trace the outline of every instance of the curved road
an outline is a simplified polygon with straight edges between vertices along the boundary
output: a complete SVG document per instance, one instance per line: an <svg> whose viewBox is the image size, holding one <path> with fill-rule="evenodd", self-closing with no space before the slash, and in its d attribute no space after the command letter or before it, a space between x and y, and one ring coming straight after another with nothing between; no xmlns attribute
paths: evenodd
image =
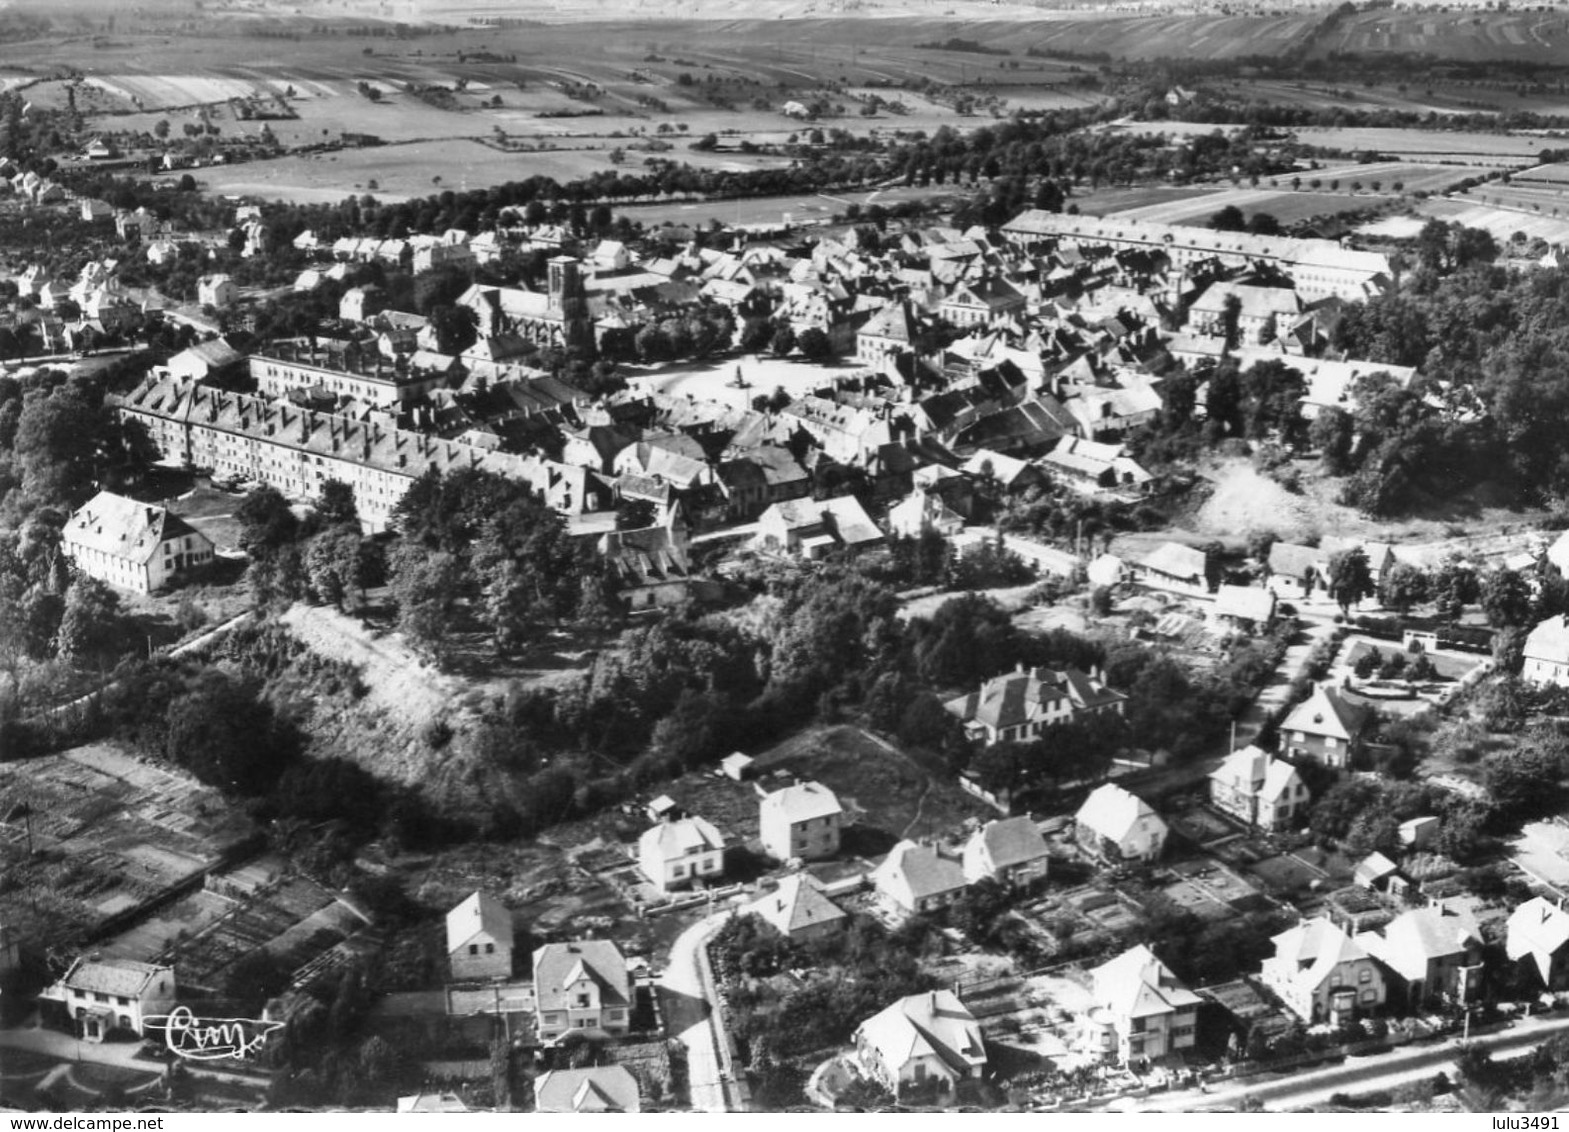
<svg viewBox="0 0 1569 1132"><path fill-rule="evenodd" d="M711 981L706 963L700 961L702 950L708 940L729 917L727 912L702 919L680 935L673 946L668 964L660 980L662 1004L668 1032L678 1037L687 1050L690 1103L695 1111L718 1112L730 1111L726 1078L720 1059L718 1028L721 1024L716 1008L717 992Z"/></svg>

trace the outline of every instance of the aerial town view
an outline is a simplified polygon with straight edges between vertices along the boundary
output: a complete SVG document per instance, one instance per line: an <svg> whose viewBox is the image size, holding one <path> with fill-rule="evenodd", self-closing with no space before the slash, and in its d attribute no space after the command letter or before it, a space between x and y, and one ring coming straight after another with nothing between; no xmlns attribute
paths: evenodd
<svg viewBox="0 0 1569 1132"><path fill-rule="evenodd" d="M1569 3L1246 0L579 0L12 0L0 3L0 1111L17 1114L460 1113L1553 1113L1569 1105Z"/></svg>

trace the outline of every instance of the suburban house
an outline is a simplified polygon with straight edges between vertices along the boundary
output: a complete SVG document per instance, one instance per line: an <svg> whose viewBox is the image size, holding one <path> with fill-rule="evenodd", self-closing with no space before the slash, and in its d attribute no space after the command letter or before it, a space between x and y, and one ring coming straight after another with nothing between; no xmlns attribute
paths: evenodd
<svg viewBox="0 0 1569 1132"><path fill-rule="evenodd" d="M1483 940L1475 918L1438 904L1406 911L1381 929L1357 934L1356 941L1386 968L1387 1001L1413 1011L1450 1002L1467 1002L1477 994Z"/></svg>
<svg viewBox="0 0 1569 1132"><path fill-rule="evenodd" d="M1174 542L1165 542L1156 547L1142 559L1132 564L1138 580L1151 587L1201 595L1210 593L1207 555L1203 551Z"/></svg>
<svg viewBox="0 0 1569 1132"><path fill-rule="evenodd" d="M176 1004L177 986L174 967L120 958L97 959L82 957L77 959L47 996L63 1002L76 1027L77 1037L94 1042L103 1042L113 1031L122 1031L145 1037L149 1019L168 1013Z"/></svg>
<svg viewBox="0 0 1569 1132"><path fill-rule="evenodd" d="M988 1061L979 1023L951 990L935 990L901 999L861 1024L854 1034L855 1057L863 1073L898 1097L907 1089L931 1086L946 1092L960 1080L980 1077Z"/></svg>
<svg viewBox="0 0 1569 1132"><path fill-rule="evenodd" d="M1046 728L1086 714L1104 712L1122 715L1127 697L1109 688L1097 668L1088 673L1072 668L1057 670L1042 668L1027 669L1021 664L1011 673L991 679L976 692L947 701L944 708L960 720L967 738L988 747L1000 741L1024 741L1040 737Z"/></svg>
<svg viewBox="0 0 1569 1132"><path fill-rule="evenodd" d="M396 1104L396 1113L465 1113L471 1110L458 1094L451 1092L422 1092L398 1097Z"/></svg>
<svg viewBox="0 0 1569 1132"><path fill-rule="evenodd" d="M1216 592L1211 614L1216 624L1229 625L1249 633L1267 630L1274 623L1277 600L1276 595L1271 590L1239 585L1222 584Z"/></svg>
<svg viewBox="0 0 1569 1132"><path fill-rule="evenodd" d="M1093 1004L1085 1017L1083 1033L1087 1048L1122 1063L1152 1061L1195 1044L1196 1013L1203 999L1187 988L1147 946L1139 945L1091 971Z"/></svg>
<svg viewBox="0 0 1569 1132"><path fill-rule="evenodd" d="M514 939L513 917L510 911L499 899L477 890L449 912L446 919L447 947L451 976L454 981L506 979L512 974Z"/></svg>
<svg viewBox="0 0 1569 1132"><path fill-rule="evenodd" d="M1549 684L1569 688L1569 615L1561 614L1538 623L1532 629L1524 641L1521 678L1535 684Z"/></svg>
<svg viewBox="0 0 1569 1132"><path fill-rule="evenodd" d="M1273 832L1292 828L1307 811L1311 800L1308 789L1293 765L1255 746L1248 746L1229 755L1210 776L1210 798L1215 808L1245 823Z"/></svg>
<svg viewBox="0 0 1569 1132"><path fill-rule="evenodd" d="M619 1035L629 1030L633 992L624 957L613 942L592 940L546 945L533 953L537 1032L541 1042L551 1043L572 1031L593 1030Z"/></svg>
<svg viewBox="0 0 1569 1132"><path fill-rule="evenodd" d="M113 586L143 593L155 592L183 571L210 563L214 556L213 542L182 519L165 509L102 490L74 513L62 532L63 549L81 572Z"/></svg>
<svg viewBox="0 0 1569 1132"><path fill-rule="evenodd" d="M948 538L960 532L965 524L964 517L948 505L941 495L918 488L888 510L887 521L890 533L907 538L917 538L929 530Z"/></svg>
<svg viewBox="0 0 1569 1132"><path fill-rule="evenodd" d="M793 859L810 860L834 856L839 849L844 812L837 798L830 789L816 781L792 785L763 796L759 806L760 839L764 849L774 859L784 861Z"/></svg>
<svg viewBox="0 0 1569 1132"><path fill-rule="evenodd" d="M725 841L713 824L700 817L688 816L662 822L646 830L638 840L638 861L640 870L656 888L663 892L690 886L701 880L717 880L723 876Z"/></svg>
<svg viewBox="0 0 1569 1132"><path fill-rule="evenodd" d="M848 495L826 500L796 499L774 503L757 519L757 533L754 541L758 549L816 560L838 550L860 550L880 544L884 536L855 497Z"/></svg>
<svg viewBox="0 0 1569 1132"><path fill-rule="evenodd" d="M871 872L870 878L879 896L895 911L907 915L937 911L954 902L967 886L965 872L958 861L943 856L933 847L904 839L894 846L882 863Z"/></svg>
<svg viewBox="0 0 1569 1132"><path fill-rule="evenodd" d="M636 1078L624 1065L613 1064L584 1068L549 1070L534 1079L533 1086L537 1113L636 1113L640 1111L640 1096Z"/></svg>
<svg viewBox="0 0 1569 1132"><path fill-rule="evenodd" d="M791 875L783 879L774 891L765 893L746 905L746 911L764 920L792 942L804 942L835 934L845 927L846 914L828 898L815 878L804 872Z"/></svg>
<svg viewBox="0 0 1569 1132"><path fill-rule="evenodd" d="M991 820L973 833L964 846L962 864L965 878L970 884L987 877L1009 886L1027 886L1045 878L1048 867L1048 848L1031 817L1021 816Z"/></svg>
<svg viewBox="0 0 1569 1132"><path fill-rule="evenodd" d="M237 289L231 277L225 274L215 274L201 277L198 282L197 293L197 301L199 305L222 309L232 304L237 296Z"/></svg>
<svg viewBox="0 0 1569 1132"><path fill-rule="evenodd" d="M1164 848L1168 830L1166 823L1146 802L1114 783L1106 783L1092 792L1075 815L1077 842L1088 852L1098 858L1113 864L1125 861L1153 861L1159 858Z"/></svg>
<svg viewBox="0 0 1569 1132"><path fill-rule="evenodd" d="M1327 917L1319 916L1272 938L1276 955L1264 960L1259 977L1263 984L1277 996L1287 1008L1308 1024L1326 1022L1332 1025L1377 1011L1385 1002L1386 988L1382 970L1366 950Z"/></svg>
<svg viewBox="0 0 1569 1132"><path fill-rule="evenodd" d="M1293 709L1281 725L1280 732L1288 757L1295 759L1306 758L1341 770L1349 767L1361 744L1362 735L1370 720L1370 711L1349 703L1331 685L1319 684L1308 698Z"/></svg>
<svg viewBox="0 0 1569 1132"><path fill-rule="evenodd" d="M1057 477L1078 490L1092 492L1119 490L1143 491L1150 483L1153 477L1125 452L1124 445L1093 441L1074 436L1063 436L1051 451L1041 457L1040 463Z"/></svg>
<svg viewBox="0 0 1569 1132"><path fill-rule="evenodd" d="M1328 587L1323 554L1318 548L1281 542L1276 542L1271 545L1266 565L1265 584L1276 596L1284 600L1299 601L1307 599L1316 589L1322 590Z"/></svg>
<svg viewBox="0 0 1569 1132"><path fill-rule="evenodd" d="M1518 906L1508 918L1505 943L1507 957L1514 962L1530 961L1546 989L1554 990L1569 986L1569 913L1543 897L1537 896Z"/></svg>

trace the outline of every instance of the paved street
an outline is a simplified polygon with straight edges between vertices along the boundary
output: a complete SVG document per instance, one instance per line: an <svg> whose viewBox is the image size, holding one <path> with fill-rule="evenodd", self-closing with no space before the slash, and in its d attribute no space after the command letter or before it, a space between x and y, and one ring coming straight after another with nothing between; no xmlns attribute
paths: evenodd
<svg viewBox="0 0 1569 1132"><path fill-rule="evenodd" d="M707 917L686 930L673 945L669 961L660 981L662 1005L668 1032L676 1035L687 1049L690 1098L694 1111L728 1112L727 1092L720 1065L713 1007L718 992L705 979L699 964L699 952L710 937L728 919L729 913Z"/></svg>
<svg viewBox="0 0 1569 1132"><path fill-rule="evenodd" d="M1462 1042L1457 1037L1435 1045L1417 1045L1378 1055L1347 1059L1343 1064L1320 1070L1267 1079L1205 1093L1190 1091L1143 1098L1128 1106L1136 1110L1171 1112L1217 1107L1234 1107L1251 1097L1274 1111L1326 1103L1334 1093L1365 1093L1429 1078L1441 1070L1455 1078L1454 1059ZM1569 1032L1569 1018L1529 1018L1504 1031L1473 1037L1472 1043L1503 1057L1526 1052L1553 1035Z"/></svg>

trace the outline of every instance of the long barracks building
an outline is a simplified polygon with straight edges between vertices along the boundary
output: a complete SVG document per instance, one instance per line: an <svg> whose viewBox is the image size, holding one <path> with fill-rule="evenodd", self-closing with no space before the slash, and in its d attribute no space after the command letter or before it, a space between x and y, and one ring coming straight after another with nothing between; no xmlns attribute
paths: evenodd
<svg viewBox="0 0 1569 1132"><path fill-rule="evenodd" d="M527 482L548 506L569 515L610 506L609 487L589 470L531 457L498 452L330 413L316 412L282 401L225 391L195 382L154 376L114 402L121 418L140 420L165 460L212 471L216 475L258 480L295 499L317 498L326 480L337 479L352 486L362 523L369 532L386 530L395 507L415 480L430 471L443 474L473 467Z"/></svg>
<svg viewBox="0 0 1569 1132"><path fill-rule="evenodd" d="M1024 245L1052 241L1073 245L1136 249L1161 253L1178 269L1212 258L1229 267L1274 266L1290 277L1297 292L1308 302L1331 297L1352 301L1367 300L1390 287L1393 273L1387 257L1380 253L1345 248L1333 240L1258 235L1112 217L1100 218L1027 209L1001 229L1017 243Z"/></svg>

